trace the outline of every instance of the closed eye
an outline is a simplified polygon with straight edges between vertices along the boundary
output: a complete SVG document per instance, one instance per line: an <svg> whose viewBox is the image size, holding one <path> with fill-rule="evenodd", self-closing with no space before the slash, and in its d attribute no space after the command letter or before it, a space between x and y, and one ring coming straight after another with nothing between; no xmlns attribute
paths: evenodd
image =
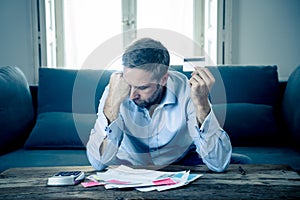
<svg viewBox="0 0 300 200"><path fill-rule="evenodd" d="M144 90L150 87L151 86L138 86L140 87L135 87L137 88L135 89Z"/></svg>

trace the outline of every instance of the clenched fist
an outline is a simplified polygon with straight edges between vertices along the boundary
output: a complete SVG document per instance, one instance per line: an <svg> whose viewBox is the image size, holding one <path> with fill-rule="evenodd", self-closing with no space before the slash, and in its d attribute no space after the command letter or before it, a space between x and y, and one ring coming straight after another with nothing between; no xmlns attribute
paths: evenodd
<svg viewBox="0 0 300 200"><path fill-rule="evenodd" d="M130 87L123 77L123 73L119 72L118 72L111 74L109 85L109 93L104 106L104 113L107 118L110 122L114 121L118 116L119 111L121 103L123 102L125 98L129 95Z"/></svg>

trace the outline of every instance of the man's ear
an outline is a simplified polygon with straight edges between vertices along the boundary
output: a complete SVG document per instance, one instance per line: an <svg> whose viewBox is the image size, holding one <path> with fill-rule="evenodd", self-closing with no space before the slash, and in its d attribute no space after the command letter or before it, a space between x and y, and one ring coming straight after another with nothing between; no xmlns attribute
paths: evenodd
<svg viewBox="0 0 300 200"><path fill-rule="evenodd" d="M166 73L162 78L160 82L161 85L164 86L168 83L167 82L169 75L167 71Z"/></svg>

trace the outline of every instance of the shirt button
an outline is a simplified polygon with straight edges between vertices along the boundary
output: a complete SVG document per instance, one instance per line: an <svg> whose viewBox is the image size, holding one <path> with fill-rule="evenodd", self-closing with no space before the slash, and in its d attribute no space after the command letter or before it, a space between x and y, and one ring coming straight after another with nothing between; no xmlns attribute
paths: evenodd
<svg viewBox="0 0 300 200"><path fill-rule="evenodd" d="M105 127L105 131L111 133L113 131L109 128L111 127L106 126L108 127Z"/></svg>

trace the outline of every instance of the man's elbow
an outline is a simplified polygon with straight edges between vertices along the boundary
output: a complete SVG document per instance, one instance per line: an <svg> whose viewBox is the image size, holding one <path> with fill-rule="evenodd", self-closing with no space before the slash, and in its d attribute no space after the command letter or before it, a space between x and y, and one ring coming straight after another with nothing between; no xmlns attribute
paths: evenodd
<svg viewBox="0 0 300 200"><path fill-rule="evenodd" d="M229 165L229 162L222 165L218 166L213 165L215 166L209 165L207 165L209 169L215 172L219 172L220 173L226 171Z"/></svg>
<svg viewBox="0 0 300 200"><path fill-rule="evenodd" d="M226 171L230 163L231 157L231 153L229 154L224 158L220 160L221 159L203 159L204 163L206 164L209 169L215 172L222 172Z"/></svg>
<svg viewBox="0 0 300 200"><path fill-rule="evenodd" d="M87 157L91 165L95 170L100 171L101 171L107 167L108 166L102 163L98 160L96 159L91 155L87 152Z"/></svg>

